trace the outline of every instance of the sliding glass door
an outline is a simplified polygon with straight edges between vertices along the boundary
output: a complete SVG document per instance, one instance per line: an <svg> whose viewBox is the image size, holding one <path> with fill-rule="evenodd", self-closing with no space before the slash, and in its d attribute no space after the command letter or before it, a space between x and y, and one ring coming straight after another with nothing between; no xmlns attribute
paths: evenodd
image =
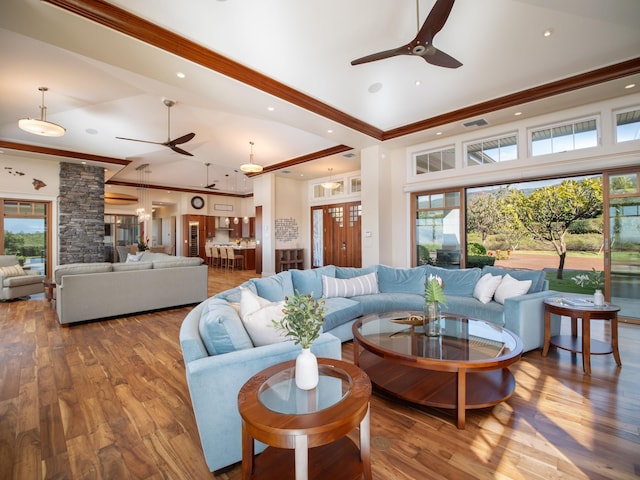
<svg viewBox="0 0 640 480"><path fill-rule="evenodd" d="M640 172L608 175L609 198L608 203L608 237L606 244L609 248L605 258L607 278L607 286L606 291L610 293L610 301L622 308L619 316L640 319Z"/></svg>

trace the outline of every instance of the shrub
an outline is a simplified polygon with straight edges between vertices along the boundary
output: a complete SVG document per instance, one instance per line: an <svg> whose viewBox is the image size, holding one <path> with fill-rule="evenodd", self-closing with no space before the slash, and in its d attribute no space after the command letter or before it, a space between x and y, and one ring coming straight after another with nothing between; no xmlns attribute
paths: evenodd
<svg viewBox="0 0 640 480"><path fill-rule="evenodd" d="M484 255L473 255L475 256L468 255L466 264L467 268L471 268L475 267L480 268L484 267L486 265L493 266L495 263L495 257Z"/></svg>
<svg viewBox="0 0 640 480"><path fill-rule="evenodd" d="M487 252L485 247L482 244L474 242L472 242L467 244L467 253L469 256L473 256L486 255Z"/></svg>

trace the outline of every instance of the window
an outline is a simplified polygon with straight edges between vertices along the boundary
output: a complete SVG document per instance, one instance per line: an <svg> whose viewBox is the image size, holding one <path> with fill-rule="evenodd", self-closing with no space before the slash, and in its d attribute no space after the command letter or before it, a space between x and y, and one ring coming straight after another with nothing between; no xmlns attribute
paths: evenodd
<svg viewBox="0 0 640 480"><path fill-rule="evenodd" d="M436 172L455 168L455 148L452 146L441 150L428 152L423 152L415 154L415 173L420 174Z"/></svg>
<svg viewBox="0 0 640 480"><path fill-rule="evenodd" d="M513 160L517 159L517 134L511 134L503 137L490 139L484 139L478 142L472 143L466 145L466 152L467 166L471 166L483 164L489 164Z"/></svg>
<svg viewBox="0 0 640 480"><path fill-rule="evenodd" d="M537 156L574 150L598 146L598 135L597 122L595 118L584 119L569 123L553 126L544 127L531 131L531 156Z"/></svg>
<svg viewBox="0 0 640 480"><path fill-rule="evenodd" d="M356 193L361 192L361 178L359 177L354 177L350 179L351 187L351 193Z"/></svg>
<svg viewBox="0 0 640 480"><path fill-rule="evenodd" d="M640 110L629 110L616 113L616 141L618 143L640 139Z"/></svg>

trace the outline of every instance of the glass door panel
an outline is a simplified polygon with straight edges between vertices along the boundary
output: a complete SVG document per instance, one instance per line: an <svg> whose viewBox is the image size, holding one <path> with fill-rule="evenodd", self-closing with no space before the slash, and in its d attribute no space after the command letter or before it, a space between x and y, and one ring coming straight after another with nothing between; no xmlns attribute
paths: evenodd
<svg viewBox="0 0 640 480"><path fill-rule="evenodd" d="M640 206L639 173L626 174L609 176L609 205L608 209L609 235L609 268L607 281L608 287L608 297L612 303L619 305L621 309L620 316L640 319L640 301L637 296L640 291Z"/></svg>

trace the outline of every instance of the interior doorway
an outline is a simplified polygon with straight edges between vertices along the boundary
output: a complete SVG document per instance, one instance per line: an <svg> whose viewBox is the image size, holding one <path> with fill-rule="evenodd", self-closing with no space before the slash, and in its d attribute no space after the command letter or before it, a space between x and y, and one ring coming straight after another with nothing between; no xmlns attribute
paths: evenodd
<svg viewBox="0 0 640 480"><path fill-rule="evenodd" d="M312 256L311 261L312 267L318 267L326 265L332 265L348 267L362 267L361 228L361 202L349 202L315 207L311 207L312 231Z"/></svg>

